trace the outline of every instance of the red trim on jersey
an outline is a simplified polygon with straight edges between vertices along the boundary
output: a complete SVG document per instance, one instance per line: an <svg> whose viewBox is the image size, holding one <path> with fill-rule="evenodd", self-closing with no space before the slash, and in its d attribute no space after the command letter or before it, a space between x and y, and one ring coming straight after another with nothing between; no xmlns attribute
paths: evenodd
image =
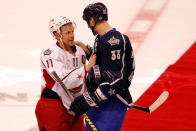
<svg viewBox="0 0 196 131"><path fill-rule="evenodd" d="M44 68L43 70L43 76L46 82L45 86L50 89L52 89L53 85L54 87L55 81L48 73Z"/></svg>
<svg viewBox="0 0 196 131"><path fill-rule="evenodd" d="M85 74L84 77L83 82L86 82L86 76L87 72L86 69L86 65L84 65L84 70Z"/></svg>
<svg viewBox="0 0 196 131"><path fill-rule="evenodd" d="M66 75L62 80L62 81L70 74L77 69L79 68L77 68L73 70Z"/></svg>
<svg viewBox="0 0 196 131"><path fill-rule="evenodd" d="M83 86L83 84L81 84L81 85L75 88L69 89L69 91L73 92L71 93L76 93L81 91Z"/></svg>

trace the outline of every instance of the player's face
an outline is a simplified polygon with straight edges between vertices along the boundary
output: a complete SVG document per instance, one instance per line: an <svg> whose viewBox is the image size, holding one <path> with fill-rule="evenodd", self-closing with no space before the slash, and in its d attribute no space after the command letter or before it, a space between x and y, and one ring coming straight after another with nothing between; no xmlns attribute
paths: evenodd
<svg viewBox="0 0 196 131"><path fill-rule="evenodd" d="M74 28L72 24L73 23L70 23L66 25L62 27L61 26L61 31L62 39L64 46L70 46L74 45Z"/></svg>

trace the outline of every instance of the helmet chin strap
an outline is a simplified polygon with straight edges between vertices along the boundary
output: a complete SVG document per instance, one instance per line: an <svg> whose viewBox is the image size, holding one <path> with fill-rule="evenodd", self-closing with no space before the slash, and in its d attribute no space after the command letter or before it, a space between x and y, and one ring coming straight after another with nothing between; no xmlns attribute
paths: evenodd
<svg viewBox="0 0 196 131"><path fill-rule="evenodd" d="M62 45L64 50L65 50L65 47L63 43L62 36L63 35L60 35L60 39L61 45Z"/></svg>
<svg viewBox="0 0 196 131"><path fill-rule="evenodd" d="M60 33L60 40L63 50L66 51L62 38L62 35Z"/></svg>
<svg viewBox="0 0 196 131"><path fill-rule="evenodd" d="M62 38L62 35L60 33L60 41L63 47L63 50L66 52L65 46L64 45ZM67 55L67 53L66 53L65 54L66 59L70 59L69 58Z"/></svg>

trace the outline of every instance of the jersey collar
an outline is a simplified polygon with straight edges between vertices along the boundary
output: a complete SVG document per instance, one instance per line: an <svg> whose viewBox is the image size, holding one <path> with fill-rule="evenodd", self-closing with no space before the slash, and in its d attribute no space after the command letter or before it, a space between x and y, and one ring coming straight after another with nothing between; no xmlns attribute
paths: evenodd
<svg viewBox="0 0 196 131"><path fill-rule="evenodd" d="M115 27L114 29L113 27L111 30L107 32L103 35L102 36L98 35L97 38L98 39L99 39L106 36L108 34L116 31Z"/></svg>

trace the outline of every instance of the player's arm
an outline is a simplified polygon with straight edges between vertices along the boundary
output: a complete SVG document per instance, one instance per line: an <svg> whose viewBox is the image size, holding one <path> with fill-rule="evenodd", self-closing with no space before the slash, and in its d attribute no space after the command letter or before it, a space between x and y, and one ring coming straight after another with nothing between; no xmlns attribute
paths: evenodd
<svg viewBox="0 0 196 131"><path fill-rule="evenodd" d="M97 89L93 92L86 92L76 98L75 99L71 104L70 109L70 111L74 112L79 115L80 115L86 112L91 108L89 107L93 107L95 106L102 101L108 99L118 98L122 103L124 105L127 107L129 106L129 105L132 101L132 99L129 93L128 88L126 88L122 85L126 84L126 80L125 82L124 79L120 79L113 83L110 83L106 82L99 85Z"/></svg>
<svg viewBox="0 0 196 131"><path fill-rule="evenodd" d="M130 40L129 39L125 34L124 36L126 43L125 59L126 70L125 74L125 78L129 84L130 85L134 74L135 66L134 55Z"/></svg>
<svg viewBox="0 0 196 131"><path fill-rule="evenodd" d="M128 96L129 95L126 90L126 89L121 86L124 84L125 84L123 80L124 79L120 79L120 80L113 84L109 83L103 83L99 85L97 89L93 92L86 92L84 93L80 96L75 99L72 103L70 107L70 111L74 112L79 115L80 115L88 111L90 108L95 106L102 101L107 99L111 99L116 98L120 99L125 106L128 106L129 102L125 99L122 97L126 95ZM132 98L130 97L129 96L129 101L132 102Z"/></svg>
<svg viewBox="0 0 196 131"><path fill-rule="evenodd" d="M88 60L90 59L90 57L93 53L93 48L89 45L85 45L83 42L79 41L75 41L76 45L77 45L83 49L85 53Z"/></svg>
<svg viewBox="0 0 196 131"><path fill-rule="evenodd" d="M80 41L75 41L73 42L84 50L84 52L89 54L90 52L86 45L82 42Z"/></svg>

